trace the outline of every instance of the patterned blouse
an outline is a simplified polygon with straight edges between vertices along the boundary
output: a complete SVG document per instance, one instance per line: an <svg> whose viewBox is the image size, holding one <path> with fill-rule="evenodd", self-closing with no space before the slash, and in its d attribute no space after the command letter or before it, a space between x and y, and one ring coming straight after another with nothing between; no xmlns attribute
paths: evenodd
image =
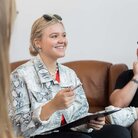
<svg viewBox="0 0 138 138"><path fill-rule="evenodd" d="M61 124L61 118L63 114L67 123L68 123L78 119L84 116L88 113L88 103L82 87L77 88L75 91L75 100L72 105L68 108L64 110L60 110L53 113L49 119L45 121L41 121L40 117L39 116L41 112L41 107L48 102L53 99L56 94L64 87L74 87L82 82L80 82L80 81L73 70L59 63L57 63L59 71L60 77L60 83L53 79L48 70L39 57L35 57L26 63L20 66L11 73L11 89L13 104L9 106L9 114L12 120L16 135L22 135L26 138L31 137L29 136L39 135L46 131L47 131L60 126Z"/></svg>

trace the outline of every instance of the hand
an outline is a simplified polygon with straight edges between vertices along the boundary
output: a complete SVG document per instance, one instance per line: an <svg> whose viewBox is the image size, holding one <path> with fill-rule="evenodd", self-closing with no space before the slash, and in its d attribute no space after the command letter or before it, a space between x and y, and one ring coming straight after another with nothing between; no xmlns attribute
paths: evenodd
<svg viewBox="0 0 138 138"><path fill-rule="evenodd" d="M135 78L136 79L138 80L138 61L135 61L133 64L133 70Z"/></svg>
<svg viewBox="0 0 138 138"><path fill-rule="evenodd" d="M96 130L100 130L105 124L105 117L100 117L94 120L90 120L90 121L87 125L88 128L92 128Z"/></svg>
<svg viewBox="0 0 138 138"><path fill-rule="evenodd" d="M66 88L61 90L60 90L56 95L52 101L54 105L54 108L55 106L56 110L60 110L65 109L71 106L74 101L75 97L75 95L73 91L72 92L71 88Z"/></svg>

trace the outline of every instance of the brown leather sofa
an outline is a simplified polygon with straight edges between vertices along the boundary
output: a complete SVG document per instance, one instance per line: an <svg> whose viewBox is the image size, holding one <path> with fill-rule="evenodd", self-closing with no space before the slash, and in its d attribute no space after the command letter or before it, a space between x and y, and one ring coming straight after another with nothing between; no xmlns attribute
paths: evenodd
<svg viewBox="0 0 138 138"><path fill-rule="evenodd" d="M89 112L93 112L97 111L102 110L107 106L110 104L109 101L109 97L114 88L115 84L117 78L121 72L128 69L127 65L123 64L113 64L109 62L100 61L92 60L84 60L80 61L74 61L65 63L63 64L71 68L76 72L82 83L89 103L90 109L89 107ZM11 70L13 70L20 65L26 62L28 60L23 60L25 61L22 61L11 63Z"/></svg>

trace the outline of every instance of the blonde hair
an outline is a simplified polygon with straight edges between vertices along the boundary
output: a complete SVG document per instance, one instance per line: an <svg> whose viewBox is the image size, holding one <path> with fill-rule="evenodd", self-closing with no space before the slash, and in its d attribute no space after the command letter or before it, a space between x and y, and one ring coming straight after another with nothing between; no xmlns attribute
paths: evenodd
<svg viewBox="0 0 138 138"><path fill-rule="evenodd" d="M30 41L30 48L29 46L30 54L33 56L37 56L39 52L39 50L35 45L34 41L35 39L39 39L39 40L41 39L43 34L43 30L49 26L57 23L61 23L63 26L63 23L58 19L53 16L51 16L51 20L49 21L47 21L43 16L39 18L33 23L31 30ZM50 16L49 14L48 16Z"/></svg>
<svg viewBox="0 0 138 138"><path fill-rule="evenodd" d="M9 99L9 76L10 72L9 61L9 48L11 32L12 24L14 19L15 13L15 1L13 0L0 0L0 138L13 138L13 134L12 131L11 126L8 115L8 104L7 106Z"/></svg>

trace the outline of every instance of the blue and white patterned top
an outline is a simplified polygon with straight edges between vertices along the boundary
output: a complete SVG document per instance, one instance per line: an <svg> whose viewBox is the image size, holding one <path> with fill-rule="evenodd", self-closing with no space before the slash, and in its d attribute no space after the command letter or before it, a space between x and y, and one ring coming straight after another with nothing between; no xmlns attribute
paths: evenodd
<svg viewBox="0 0 138 138"><path fill-rule="evenodd" d="M84 116L88 113L88 104L84 91L82 87L77 88L75 91L75 100L72 105L68 108L64 110L60 110L52 114L50 118L49 119L45 121L41 121L39 117L41 111L41 107L52 99L54 98L54 97L59 91L63 87L73 86L74 87L82 82L80 82L80 81L73 70L65 66L58 63L58 67L60 76L60 83L58 83L55 79L54 81L51 75L50 75L46 67L43 63L41 59L39 57L35 57L35 58L20 66L11 73L11 91L13 99L13 103L12 107L10 104L10 109L9 114L12 120L14 127L16 135L22 135L26 138L32 136L41 134L45 131L47 131L60 126L61 122L61 117L63 113L67 123L71 122L80 118Z"/></svg>

